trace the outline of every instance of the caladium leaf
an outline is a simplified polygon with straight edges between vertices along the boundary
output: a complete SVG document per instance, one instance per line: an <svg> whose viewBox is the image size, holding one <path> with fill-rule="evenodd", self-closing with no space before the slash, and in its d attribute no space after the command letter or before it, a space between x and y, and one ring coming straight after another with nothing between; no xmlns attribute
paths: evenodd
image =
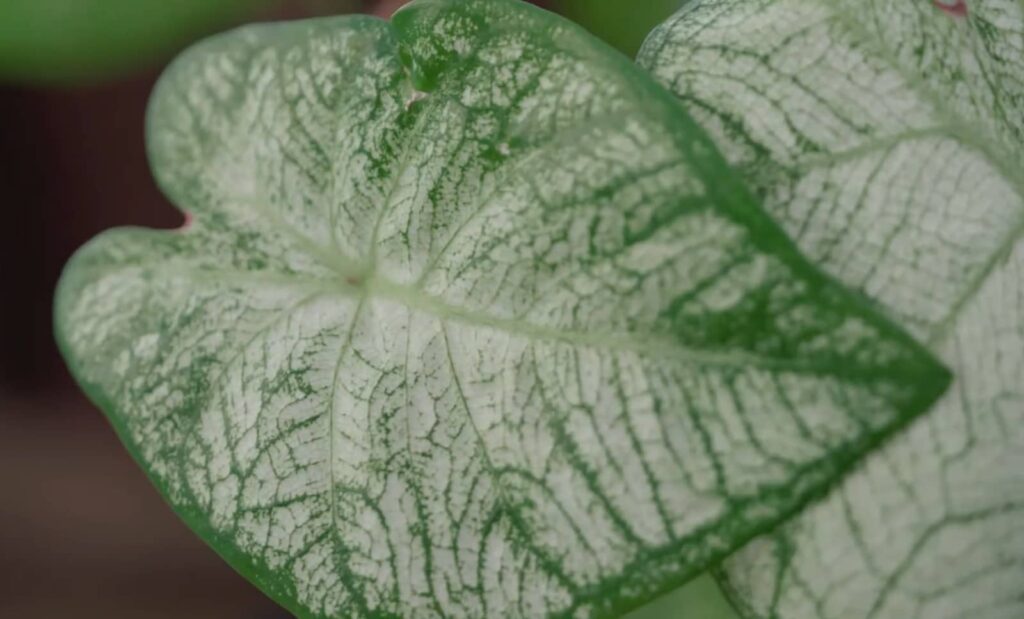
<svg viewBox="0 0 1024 619"><path fill-rule="evenodd" d="M861 289L930 345L953 369L958 381L933 412L872 456L825 500L808 509L772 537L753 542L726 563L723 578L748 617L790 619L1024 617L1024 341L1024 4L1016 0L949 1L915 0L695 0L649 38L640 61L671 87L706 127L809 256L847 284Z"/></svg>
<svg viewBox="0 0 1024 619"><path fill-rule="evenodd" d="M179 233L119 229L94 240L73 259L62 280L56 307L58 338L79 382L109 415L128 447L183 518L237 568L301 617L499 617L602 616L622 611L678 583L803 504L869 447L940 397L948 374L920 345L807 263L730 172L706 135L681 113L673 97L622 56L561 18L512 0L415 1L390 23L370 18L339 18L246 28L203 43L180 58L160 81L149 115L148 138L155 175L169 196L193 217Z"/></svg>

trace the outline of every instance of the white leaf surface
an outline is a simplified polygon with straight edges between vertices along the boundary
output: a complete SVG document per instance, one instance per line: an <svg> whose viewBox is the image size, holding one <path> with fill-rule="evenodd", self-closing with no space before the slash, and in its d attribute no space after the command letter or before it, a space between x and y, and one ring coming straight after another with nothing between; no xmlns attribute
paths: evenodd
<svg viewBox="0 0 1024 619"><path fill-rule="evenodd" d="M675 91L764 200L767 208L820 266L879 302L889 313L923 339L953 368L957 381L936 409L873 455L824 500L805 511L774 535L751 543L726 563L722 579L750 618L1007 619L1024 616L1024 201L1024 6L1016 0L933 1L918 0L694 0L650 37L639 61Z"/></svg>

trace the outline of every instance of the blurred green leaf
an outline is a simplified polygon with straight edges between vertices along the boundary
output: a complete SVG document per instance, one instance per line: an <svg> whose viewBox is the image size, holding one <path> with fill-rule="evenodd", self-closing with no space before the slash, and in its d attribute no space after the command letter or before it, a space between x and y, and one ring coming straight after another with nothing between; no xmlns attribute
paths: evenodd
<svg viewBox="0 0 1024 619"><path fill-rule="evenodd" d="M624 619L739 619L739 616L726 599L715 581L710 575L705 574L691 581L682 587L627 615Z"/></svg>
<svg viewBox="0 0 1024 619"><path fill-rule="evenodd" d="M208 32L266 4L268 0L0 0L0 79L34 82L72 82L96 79L143 66Z"/></svg>
<svg viewBox="0 0 1024 619"><path fill-rule="evenodd" d="M558 0L557 7L562 13L587 28L591 32L630 56L634 56L649 32L681 7L686 0Z"/></svg>

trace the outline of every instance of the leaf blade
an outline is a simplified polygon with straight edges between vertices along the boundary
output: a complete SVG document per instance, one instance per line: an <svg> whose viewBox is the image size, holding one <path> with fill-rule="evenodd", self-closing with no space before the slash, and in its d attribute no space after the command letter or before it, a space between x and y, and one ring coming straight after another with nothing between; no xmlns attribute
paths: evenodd
<svg viewBox="0 0 1024 619"><path fill-rule="evenodd" d="M372 19L334 19L250 28L207 42L175 63L156 90L148 126L154 172L166 193L195 217L182 233L114 232L84 249L68 267L57 306L58 336L77 378L118 423L148 472L178 511L232 562L299 616L601 616L626 609L690 576L741 540L791 511L885 434L922 409L943 390L947 375L915 342L810 266L740 187L726 183L727 169L704 134L680 117L670 96L615 53L568 24L516 2L417 2L391 25ZM816 409L797 462L779 461L765 451L791 439L775 427L795 424L800 403Z"/></svg>

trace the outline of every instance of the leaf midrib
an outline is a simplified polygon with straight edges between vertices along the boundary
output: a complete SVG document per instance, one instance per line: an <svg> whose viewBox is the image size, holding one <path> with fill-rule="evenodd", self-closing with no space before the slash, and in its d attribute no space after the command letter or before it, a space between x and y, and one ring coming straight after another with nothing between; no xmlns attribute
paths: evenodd
<svg viewBox="0 0 1024 619"><path fill-rule="evenodd" d="M369 276L355 285L348 274L331 280L308 275L243 271L228 269L207 269L164 263L156 265L141 264L120 265L116 268L97 267L84 270L108 275L133 269L152 274L182 277L194 282L199 281L296 289L317 297L342 297L357 303L374 298L401 304L405 307L434 316L441 322L492 329L537 342L556 343L630 353L669 360L688 366L730 369L753 368L818 376L839 376L847 379L888 380L920 380L920 368L882 365L870 366L858 365L850 360L836 359L834 363L820 359L772 358L739 351L715 351L684 346L672 332L613 332L587 331L540 325L516 319L491 315L478 310L453 305L418 288L395 283L378 275Z"/></svg>
<svg viewBox="0 0 1024 619"><path fill-rule="evenodd" d="M346 356L352 349L355 334L366 304L361 300L354 309L345 337L340 347L333 373L328 413L328 446L327 477L329 482L328 497L330 508L331 529L330 534L332 551L331 555L337 571L351 577L339 579L345 589L358 605L368 614L368 606L362 591L355 586L357 580L352 577L351 566L338 555L350 550L341 538L337 508L337 487L335 472L335 428L337 393L337 387L341 382L340 377Z"/></svg>

